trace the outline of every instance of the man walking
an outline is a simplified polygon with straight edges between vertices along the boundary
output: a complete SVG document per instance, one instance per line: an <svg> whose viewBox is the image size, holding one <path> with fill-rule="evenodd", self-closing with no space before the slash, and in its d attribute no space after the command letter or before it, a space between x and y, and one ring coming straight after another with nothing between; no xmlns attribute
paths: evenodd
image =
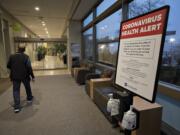
<svg viewBox="0 0 180 135"><path fill-rule="evenodd" d="M13 88L14 106L14 112L17 113L19 112L21 108L20 107L20 88L21 82L23 83L26 90L27 97L27 101L30 102L32 102L33 98L31 90L30 82L31 78L34 82L34 75L32 69L30 60L28 55L24 54L25 48L25 46L19 46L18 48L18 52L10 56L7 66L10 70L10 78L13 83Z"/></svg>

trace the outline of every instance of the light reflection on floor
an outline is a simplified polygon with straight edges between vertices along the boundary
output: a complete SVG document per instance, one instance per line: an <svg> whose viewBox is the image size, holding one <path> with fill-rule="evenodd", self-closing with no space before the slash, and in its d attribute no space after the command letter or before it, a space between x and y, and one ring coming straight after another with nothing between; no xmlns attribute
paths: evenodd
<svg viewBox="0 0 180 135"><path fill-rule="evenodd" d="M44 70L34 71L35 76L41 76L54 75L61 75L70 74L70 71L67 69L62 69L58 70Z"/></svg>
<svg viewBox="0 0 180 135"><path fill-rule="evenodd" d="M53 69L62 68L66 68L66 64L65 66L62 60L62 59L59 58L59 56L48 56L46 55L44 59L40 61L36 61L32 62L32 65L33 69Z"/></svg>

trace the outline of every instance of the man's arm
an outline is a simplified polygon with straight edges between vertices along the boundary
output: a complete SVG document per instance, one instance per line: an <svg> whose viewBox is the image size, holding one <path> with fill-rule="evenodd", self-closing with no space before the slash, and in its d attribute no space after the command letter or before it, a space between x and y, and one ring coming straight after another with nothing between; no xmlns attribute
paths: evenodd
<svg viewBox="0 0 180 135"><path fill-rule="evenodd" d="M10 56L7 64L7 68L10 69L11 69L11 56Z"/></svg>
<svg viewBox="0 0 180 135"><path fill-rule="evenodd" d="M31 62L28 56L27 65L28 71L32 79L36 78L35 77L32 69Z"/></svg>

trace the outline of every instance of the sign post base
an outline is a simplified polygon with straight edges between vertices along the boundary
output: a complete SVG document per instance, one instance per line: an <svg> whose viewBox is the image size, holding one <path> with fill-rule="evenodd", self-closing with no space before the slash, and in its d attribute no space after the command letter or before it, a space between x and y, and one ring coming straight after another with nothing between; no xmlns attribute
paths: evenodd
<svg viewBox="0 0 180 135"><path fill-rule="evenodd" d="M162 112L162 106L156 103L151 103L137 96L134 96L133 99L133 106L135 110L139 113L138 128L137 130L133 131L132 131L131 135L160 135L161 124Z"/></svg>

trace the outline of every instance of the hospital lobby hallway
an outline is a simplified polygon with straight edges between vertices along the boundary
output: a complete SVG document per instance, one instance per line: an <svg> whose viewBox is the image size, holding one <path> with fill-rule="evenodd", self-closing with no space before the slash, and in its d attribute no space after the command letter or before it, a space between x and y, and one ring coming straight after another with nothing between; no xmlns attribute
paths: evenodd
<svg viewBox="0 0 180 135"><path fill-rule="evenodd" d="M34 61L32 62L32 66L34 70L39 70L54 69L66 69L67 67L63 62L58 56L50 56L46 55L44 59L40 61Z"/></svg>
<svg viewBox="0 0 180 135"><path fill-rule="evenodd" d="M24 87L25 86L21 85L21 104L23 108L20 113L16 114L13 111L12 104L13 106L12 91L12 87L0 95L0 135L120 135L119 129L113 129L108 121L96 106L91 100L85 92L84 87L77 85L71 75L67 74L66 75L46 76L42 76L36 77L36 81L31 84L32 88L33 94L35 98L32 105L26 103L26 97Z"/></svg>

